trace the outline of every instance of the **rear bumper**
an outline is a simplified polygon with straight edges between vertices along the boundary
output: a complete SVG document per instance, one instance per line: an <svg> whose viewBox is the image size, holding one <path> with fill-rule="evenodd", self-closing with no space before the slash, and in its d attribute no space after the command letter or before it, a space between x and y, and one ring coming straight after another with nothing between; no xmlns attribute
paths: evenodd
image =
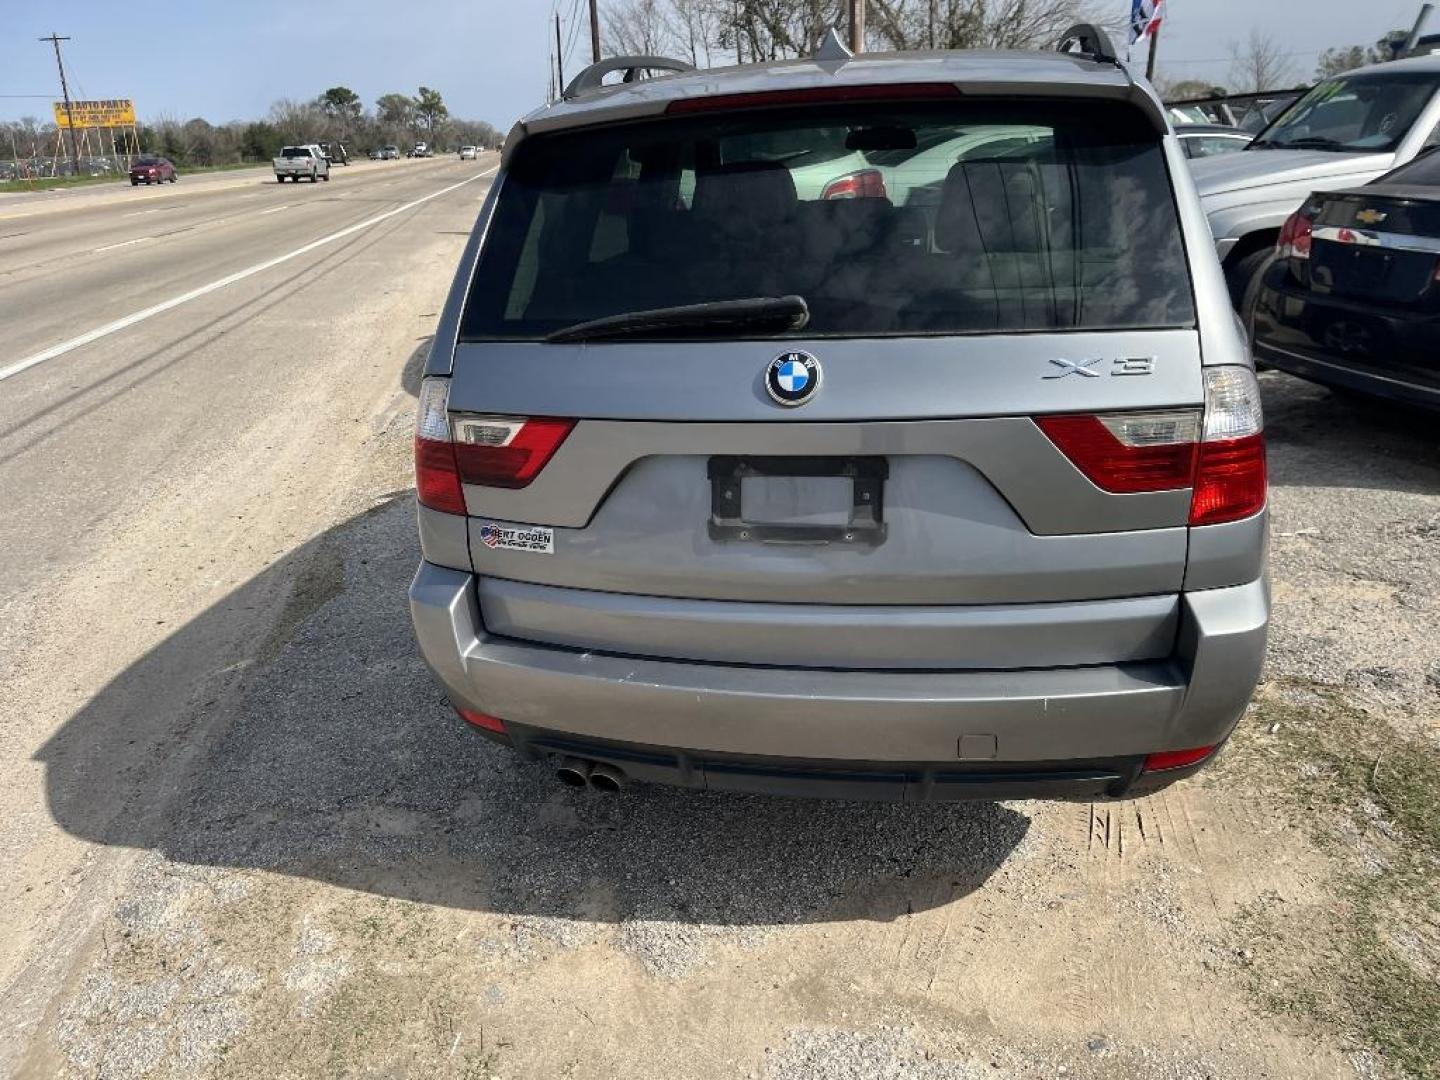
<svg viewBox="0 0 1440 1080"><path fill-rule="evenodd" d="M1288 373L1326 385L1342 387L1430 409L1440 408L1440 316L1429 310L1399 310L1375 303L1332 297L1303 288L1290 281L1285 266L1275 266L1268 272L1255 310L1255 358Z"/></svg>
<svg viewBox="0 0 1440 1080"><path fill-rule="evenodd" d="M572 753L613 761L633 776L701 786L873 797L1001 797L1134 794L1141 759L1150 752L1221 744L1239 719L1259 677L1269 612L1267 582L1183 594L1175 653L1165 660L1064 668L916 673L773 668L628 658L513 641L488 634L480 618L474 574L422 563L409 592L413 619L422 653L456 705L504 718L517 748L533 753ZM1142 784L1184 776L1184 772L1139 777Z"/></svg>

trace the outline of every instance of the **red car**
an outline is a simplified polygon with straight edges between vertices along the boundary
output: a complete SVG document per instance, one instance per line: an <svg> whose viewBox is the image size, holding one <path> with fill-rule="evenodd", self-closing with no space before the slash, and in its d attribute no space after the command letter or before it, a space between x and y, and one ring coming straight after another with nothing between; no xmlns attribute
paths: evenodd
<svg viewBox="0 0 1440 1080"><path fill-rule="evenodd" d="M167 158L152 155L141 155L128 172L132 187L143 182L149 184L167 181L174 183L177 179L177 174L174 166Z"/></svg>

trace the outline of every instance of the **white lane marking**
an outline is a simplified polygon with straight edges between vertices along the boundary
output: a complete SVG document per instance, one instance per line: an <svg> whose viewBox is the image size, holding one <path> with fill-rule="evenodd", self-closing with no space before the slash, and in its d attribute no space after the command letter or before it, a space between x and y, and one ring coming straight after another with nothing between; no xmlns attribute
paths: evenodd
<svg viewBox="0 0 1440 1080"><path fill-rule="evenodd" d="M153 208L151 209L141 210L121 215L123 219L158 212L162 208Z"/></svg>
<svg viewBox="0 0 1440 1080"><path fill-rule="evenodd" d="M0 369L1 382L33 367L245 279L301 256L447 194L477 180L494 175L497 166L405 204L373 216L281 255L251 266L169 299L106 324Z"/></svg>
<svg viewBox="0 0 1440 1080"><path fill-rule="evenodd" d="M289 204L282 204L282 205L261 211L258 216L262 216L279 212L289 208Z"/></svg>
<svg viewBox="0 0 1440 1080"><path fill-rule="evenodd" d="M90 253L101 253L118 249L156 239L152 236L146 236L95 248Z"/></svg>

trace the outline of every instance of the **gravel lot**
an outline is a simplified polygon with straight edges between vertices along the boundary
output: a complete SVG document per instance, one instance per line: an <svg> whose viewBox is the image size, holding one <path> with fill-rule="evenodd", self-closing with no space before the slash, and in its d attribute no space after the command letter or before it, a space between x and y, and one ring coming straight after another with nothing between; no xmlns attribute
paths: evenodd
<svg viewBox="0 0 1440 1080"><path fill-rule="evenodd" d="M1420 1075L1369 1029L1330 1009L1288 1007L1295 980L1330 985L1303 929L1342 917L1351 870L1398 835L1383 804L1352 820L1353 804L1318 805L1302 787L1309 764L1281 753L1293 709L1309 703L1320 728L1337 702L1396 740L1433 752L1440 741L1439 468L1435 422L1357 405L1272 372L1264 376L1273 466L1275 623L1266 688L1217 770L1153 798L1122 805L981 804L920 807L798 802L640 788L615 798L574 791L473 735L453 717L414 651L403 595L415 562L405 409L388 418L335 526L291 551L167 637L69 718L40 753L50 814L85 844L136 852L89 930L75 939L43 1024L12 1057L21 1076L205 1076L728 1077L954 1080L973 1077L1222 1078ZM1418 977L1440 970L1440 935L1422 910L1394 934ZM174 678L194 681L183 711L147 709L149 687ZM259 612L243 658L211 655L232 621ZM95 811L96 788L133 790L123 808Z"/></svg>

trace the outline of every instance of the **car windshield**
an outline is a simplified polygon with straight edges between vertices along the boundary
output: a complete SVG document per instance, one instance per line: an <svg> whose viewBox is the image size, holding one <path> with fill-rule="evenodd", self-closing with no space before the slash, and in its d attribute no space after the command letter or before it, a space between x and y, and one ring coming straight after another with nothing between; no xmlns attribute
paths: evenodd
<svg viewBox="0 0 1440 1080"><path fill-rule="evenodd" d="M1383 73L1343 76L1322 82L1297 101L1254 141L1251 149L1312 149L1338 152L1369 153L1393 151L1408 132L1418 116L1440 86L1440 76L1424 73Z"/></svg>
<svg viewBox="0 0 1440 1080"><path fill-rule="evenodd" d="M145 155L137 159L137 165L156 165L160 163L160 159L153 156Z"/></svg>
<svg viewBox="0 0 1440 1080"><path fill-rule="evenodd" d="M282 152L282 156L285 158L312 157L309 147L285 147Z"/></svg>
<svg viewBox="0 0 1440 1080"><path fill-rule="evenodd" d="M473 279L460 333L468 340L538 340L576 323L629 313L755 297L803 296L811 316L803 330L755 330L750 336L862 336L1178 326L1195 322L1191 285L1160 136L1140 112L1127 106L1070 101L1041 103L830 106L712 114L534 137L520 142L500 194L486 247ZM902 144L917 151L903 155L846 148Z"/></svg>

